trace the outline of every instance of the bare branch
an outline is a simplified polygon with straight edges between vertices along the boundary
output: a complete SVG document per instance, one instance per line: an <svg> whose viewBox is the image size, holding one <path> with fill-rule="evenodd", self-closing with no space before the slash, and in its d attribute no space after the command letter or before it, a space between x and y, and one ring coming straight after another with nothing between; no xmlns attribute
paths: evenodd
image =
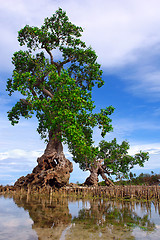
<svg viewBox="0 0 160 240"><path fill-rule="evenodd" d="M20 99L21 102L25 105L31 106L32 108L32 104L30 103L25 99Z"/></svg>
<svg viewBox="0 0 160 240"><path fill-rule="evenodd" d="M101 162L100 163L104 162L104 159L101 159L97 161Z"/></svg>
<svg viewBox="0 0 160 240"><path fill-rule="evenodd" d="M29 102L25 99L20 99L21 102L26 105L30 105L30 103L27 103Z"/></svg>
<svg viewBox="0 0 160 240"><path fill-rule="evenodd" d="M49 91L46 89L45 89L44 85L42 89L42 90L44 94L48 95L49 97L53 98L53 94Z"/></svg>
<svg viewBox="0 0 160 240"><path fill-rule="evenodd" d="M68 59L60 63L61 68L64 64L68 63L74 59L74 57L69 57Z"/></svg>
<svg viewBox="0 0 160 240"><path fill-rule="evenodd" d="M29 88L32 93L33 96L37 97L37 95L35 91L31 88Z"/></svg>
<svg viewBox="0 0 160 240"><path fill-rule="evenodd" d="M43 85L42 89L43 93L44 93L50 97L53 98L53 93L52 95L51 91L47 90ZM38 87L44 82L44 78L48 75L44 75L41 80L40 78L35 85L34 83L34 87ZM37 96L36 91L35 93L34 89L30 89L32 92L33 96Z"/></svg>
<svg viewBox="0 0 160 240"><path fill-rule="evenodd" d="M110 177L110 175L112 172L113 171L109 171L105 168L104 164L101 168L103 169L104 173L108 174Z"/></svg>
<svg viewBox="0 0 160 240"><path fill-rule="evenodd" d="M38 81L32 86L37 87L39 87L41 83L43 83L45 79L45 78L47 75L48 74L44 74L44 76L40 79L36 80Z"/></svg>
<svg viewBox="0 0 160 240"><path fill-rule="evenodd" d="M51 64L56 65L54 66L59 67L59 64L53 61L53 56L51 52L52 51L49 51L46 47L45 49L50 56L51 60Z"/></svg>
<svg viewBox="0 0 160 240"><path fill-rule="evenodd" d="M87 168L86 166L85 171L90 170L92 169L88 167Z"/></svg>

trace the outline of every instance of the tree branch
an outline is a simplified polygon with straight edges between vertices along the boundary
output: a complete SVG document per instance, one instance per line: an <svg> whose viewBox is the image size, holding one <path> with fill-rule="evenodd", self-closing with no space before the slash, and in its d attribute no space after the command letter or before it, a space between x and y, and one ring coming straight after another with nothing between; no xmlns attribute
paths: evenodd
<svg viewBox="0 0 160 240"><path fill-rule="evenodd" d="M60 63L61 68L64 64L68 63L74 59L74 57L69 57L68 59Z"/></svg>
<svg viewBox="0 0 160 240"><path fill-rule="evenodd" d="M87 167L85 168L86 172L88 169L90 172L91 168Z"/></svg>
<svg viewBox="0 0 160 240"><path fill-rule="evenodd" d="M99 161L99 163L105 162L104 161L104 159L97 160Z"/></svg>
<svg viewBox="0 0 160 240"><path fill-rule="evenodd" d="M52 98L54 97L52 93L49 91L43 86L42 89L43 93L47 95Z"/></svg>
<svg viewBox="0 0 160 240"><path fill-rule="evenodd" d="M20 99L21 102L26 105L29 105L28 101L25 99Z"/></svg>
<svg viewBox="0 0 160 240"><path fill-rule="evenodd" d="M25 99L20 99L21 102L25 105L31 106L32 108L32 104L30 103Z"/></svg>
<svg viewBox="0 0 160 240"><path fill-rule="evenodd" d="M33 95L33 96L37 97L37 95L35 91L33 90L35 89L29 88Z"/></svg>
<svg viewBox="0 0 160 240"><path fill-rule="evenodd" d="M101 168L103 169L104 173L108 174L110 177L110 174L113 172L111 171L106 170L106 166L104 165L102 165Z"/></svg>
<svg viewBox="0 0 160 240"><path fill-rule="evenodd" d="M64 61L59 64L57 64L58 74L60 77L61 70L64 64L68 63L74 59L74 57L69 57L68 59Z"/></svg>
<svg viewBox="0 0 160 240"><path fill-rule="evenodd" d="M36 80L38 81L32 86L36 87L39 87L41 83L43 83L45 81L45 77L49 74L44 74L44 76L40 79Z"/></svg>
<svg viewBox="0 0 160 240"><path fill-rule="evenodd" d="M55 65L58 69L59 65L59 64L53 61L53 56L51 52L52 51L49 51L45 46L45 49L50 56L51 60L51 64Z"/></svg>

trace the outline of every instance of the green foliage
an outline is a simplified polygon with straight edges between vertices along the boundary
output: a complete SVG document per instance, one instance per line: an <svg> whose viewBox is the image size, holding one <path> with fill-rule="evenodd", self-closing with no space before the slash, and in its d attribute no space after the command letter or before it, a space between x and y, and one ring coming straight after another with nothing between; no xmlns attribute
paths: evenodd
<svg viewBox="0 0 160 240"><path fill-rule="evenodd" d="M91 170L93 166L96 169L100 161L101 163L101 171L102 171L110 176L115 174L116 178L116 179L120 179L129 178L129 175L132 179L132 174L130 171L135 165L139 165L139 166L143 167L145 161L148 161L149 157L149 156L148 152L143 152L141 151L133 156L129 155L128 151L130 147L128 142L124 141L120 144L118 144L116 138L115 138L110 142L108 142L104 140L102 140L96 148L92 146L92 150L90 154L89 156L89 154L85 157L85 161L81 159L81 155L76 155L75 159L74 157L75 162L78 162L81 169L84 170ZM100 172L97 174L101 174Z"/></svg>
<svg viewBox="0 0 160 240"><path fill-rule="evenodd" d="M155 229L155 224L150 221L149 219L149 215L146 214L142 216L138 216L136 212L134 212L132 207L131 207L127 204L123 203L123 205L119 204L119 202L117 203L117 207L115 204L111 204L110 201L106 202L106 201L103 202L95 202L94 205L91 201L91 208L89 209L85 209L80 210L78 216L73 218L73 222L77 224L83 224L83 229L89 229L93 231L99 231L103 234L105 234L103 238L103 236L100 238L104 239L105 239L106 233L105 229L107 228L107 231L112 225L112 232L114 232L114 227L116 231L117 229L122 229L125 233L128 231L132 231L133 228L138 227L146 231L154 231ZM133 239L131 236L130 238L128 233L126 236L128 236L127 239ZM121 235L121 239L125 239L122 235ZM116 239L120 239L120 238L117 237ZM115 237L112 238L113 239L115 239Z"/></svg>
<svg viewBox="0 0 160 240"><path fill-rule="evenodd" d="M105 181L100 181L102 182L98 182L98 186L106 186L106 185Z"/></svg>
<svg viewBox="0 0 160 240"><path fill-rule="evenodd" d="M82 28L76 26L70 22L65 12L59 8L51 18L46 18L42 27L31 27L27 25L18 32L18 40L21 46L26 45L27 51L19 51L14 53L12 60L14 67L12 78L8 79L7 88L9 95L18 90L24 98L20 99L8 113L8 117L12 125L18 123L21 116L29 118L36 114L38 121L38 131L42 138L47 139L50 132L62 141L68 144L70 150L74 156L81 155L81 160L85 155L93 159L94 153L91 148L92 142L92 132L94 127L97 126L102 130L102 136L112 129L110 116L115 109L111 106L105 109L101 109L100 113L92 113L95 108L91 93L94 86L101 87L104 83L101 77L102 71L99 64L96 62L97 56L95 52L91 47L87 47L85 43L80 40L81 34L83 32ZM54 53L57 54L57 50L61 56L59 61L55 61Z"/></svg>
<svg viewBox="0 0 160 240"><path fill-rule="evenodd" d="M124 141L120 144L118 144L115 138L110 142L104 141L104 140L99 143L99 151L97 157L99 159L103 159L103 169L105 169L105 172L112 175L116 175L117 179L124 178L128 178L131 169L136 165L138 165L142 167L144 166L144 162L148 160L149 158L148 154L147 152L143 152L141 151L134 156L128 155L128 151L130 147L128 142Z"/></svg>
<svg viewBox="0 0 160 240"><path fill-rule="evenodd" d="M131 180L121 180L116 182L116 184L121 185L149 185L160 184L160 174L154 174L154 176L152 172L152 174L147 173L143 174L145 173L141 173L140 175L136 177L135 173L132 178L129 179Z"/></svg>
<svg viewBox="0 0 160 240"><path fill-rule="evenodd" d="M160 174L153 174L155 175L141 173L138 177L132 179L132 183L135 184L141 184L150 185L157 184L159 183L160 175Z"/></svg>

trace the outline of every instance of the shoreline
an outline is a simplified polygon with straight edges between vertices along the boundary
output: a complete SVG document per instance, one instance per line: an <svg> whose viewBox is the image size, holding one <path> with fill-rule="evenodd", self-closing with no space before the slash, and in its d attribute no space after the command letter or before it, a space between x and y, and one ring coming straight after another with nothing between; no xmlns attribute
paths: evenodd
<svg viewBox="0 0 160 240"><path fill-rule="evenodd" d="M160 186L154 185L150 186L146 186L142 185L142 186L137 185L125 186L117 185L109 187L107 186L103 186L91 187L74 185L72 186L66 186L58 189L56 188L47 187L43 188L35 186L29 186L25 188L23 186L22 188L13 186L0 186L0 195L9 194L17 194L21 195L26 194L35 194L42 195L44 194L53 197L66 197L73 196L79 198L87 198L112 199L116 200L117 199L121 199L130 201L131 200L144 200L148 201L149 200L160 201Z"/></svg>

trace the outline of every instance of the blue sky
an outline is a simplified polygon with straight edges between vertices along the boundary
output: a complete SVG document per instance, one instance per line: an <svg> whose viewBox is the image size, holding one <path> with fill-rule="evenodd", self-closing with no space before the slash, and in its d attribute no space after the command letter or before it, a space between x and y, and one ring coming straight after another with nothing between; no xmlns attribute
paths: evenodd
<svg viewBox="0 0 160 240"><path fill-rule="evenodd" d="M84 31L82 39L95 50L98 56L98 60L102 67L105 84L101 89L94 89L93 94L93 98L97 107L97 111L101 108L111 105L115 106L115 111L112 117L114 131L106 135L105 140L112 140L115 136L118 141L128 140L131 147L129 154L134 154L140 150L147 151L150 153L150 160L145 164L144 168L134 167L134 173L146 172L150 173L152 170L156 173L160 173L160 30L160 1L158 0L93 0L31 0L14 0L1 1L0 8L0 29L1 33L0 44L0 50L1 54L0 63L0 80L1 84L0 93L0 184L9 184L14 183L17 178L31 172L36 163L37 157L41 155L45 149L45 145L36 131L37 123L35 118L28 120L21 119L20 123L13 128L7 118L7 112L19 98L19 94L17 92L10 98L5 90L7 78L11 76L13 68L11 61L12 56L14 52L20 49L17 39L17 32L27 24L34 26L41 26L45 17L49 17L60 7L64 9L73 23L82 27ZM80 171L78 165L74 164L74 169L70 179L71 182L83 182L89 173ZM101 139L99 130L95 129L94 136L95 142L98 143ZM66 156L70 159L72 159L65 145L64 149Z"/></svg>

